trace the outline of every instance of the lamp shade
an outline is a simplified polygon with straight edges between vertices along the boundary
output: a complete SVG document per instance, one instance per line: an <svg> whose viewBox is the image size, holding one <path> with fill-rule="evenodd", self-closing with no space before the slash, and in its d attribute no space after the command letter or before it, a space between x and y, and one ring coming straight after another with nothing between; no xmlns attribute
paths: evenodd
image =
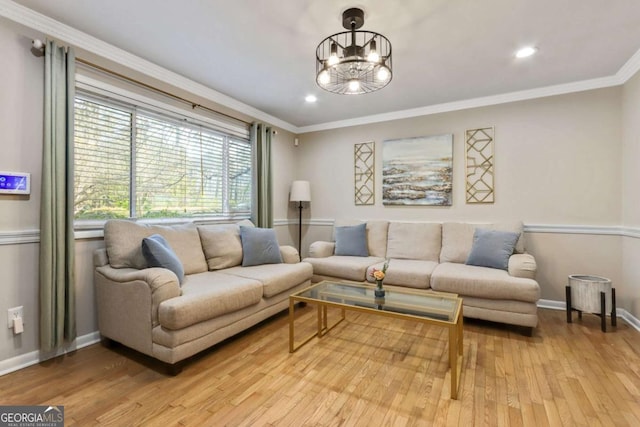
<svg viewBox="0 0 640 427"><path fill-rule="evenodd" d="M307 181L294 181L291 186L290 195L290 201L301 202L306 202L311 201L310 187L310 183Z"/></svg>

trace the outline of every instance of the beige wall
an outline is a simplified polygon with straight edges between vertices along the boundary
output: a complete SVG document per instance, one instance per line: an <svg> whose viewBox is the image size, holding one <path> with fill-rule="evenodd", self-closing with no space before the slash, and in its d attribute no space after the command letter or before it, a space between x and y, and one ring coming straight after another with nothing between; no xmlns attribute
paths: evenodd
<svg viewBox="0 0 640 427"><path fill-rule="evenodd" d="M311 217L317 220L350 217L365 219L383 218L400 220L489 222L520 219L528 225L581 226L619 226L622 218L620 161L622 156L622 88L611 88L420 117L304 134L300 136L301 148L300 170L305 172L312 185ZM454 201L451 207L385 207L382 203L382 142L386 139L439 134L454 133ZM539 261L539 278L543 299L563 301L567 275L577 273L602 275L611 278L617 286L619 306L630 309L632 290L622 281L621 270L622 245L620 237L588 234L527 233L528 249ZM465 203L464 130L495 125L495 140L496 202L489 205L470 205ZM374 206L355 206L353 200L353 144L367 141L376 141L376 202ZM313 225L307 228L305 246L318 238L330 238L330 226Z"/></svg>
<svg viewBox="0 0 640 427"><path fill-rule="evenodd" d="M0 233L39 229L39 223L41 150L43 126L43 59L34 57L30 51L31 40L21 35L0 19L0 56L3 64L0 68L0 145L2 152L0 156L0 170L31 173L31 196L14 196L0 195ZM0 321L0 361L19 354L37 350L38 346L37 286L38 274L38 245L31 243L0 245ZM24 333L16 337L6 325L7 308L24 305Z"/></svg>
<svg viewBox="0 0 640 427"><path fill-rule="evenodd" d="M423 220L463 220L488 221L518 218L526 223L618 225L621 219L620 163L621 149L621 88L611 88L427 116L311 133L301 135L299 171L311 181L313 198L311 208L312 218L333 218L337 216ZM439 134L454 133L454 199L452 207L383 207L382 202L382 142L386 139ZM491 205L469 205L465 203L464 130L495 125L496 202ZM356 142L376 141L376 206L355 206L353 199L353 147Z"/></svg>
<svg viewBox="0 0 640 427"><path fill-rule="evenodd" d="M25 330L23 334L14 337L12 330L2 326L0 336L0 369L3 361L39 350L38 307L38 243L12 243L1 235L22 237L39 229L39 211L41 156L43 125L43 101L44 59L33 55L30 51L32 37L26 35L27 31L0 18L0 54L4 64L0 69L0 143L3 152L0 158L0 170L28 172L32 173L31 196L0 196L0 314L0 319L5 320L7 308L23 305ZM77 325L78 337L97 331L92 261L93 251L104 245L102 239L85 239L76 241L76 289ZM297 211L292 212L288 202L289 185L295 178L295 160L297 153L294 148L294 134L278 128L272 145L274 197L274 218L281 219L297 217ZM279 242L289 244L297 240L297 227L293 239L288 226L282 226L277 229ZM238 118L251 121L250 117L237 113ZM199 102L204 100L194 97Z"/></svg>
<svg viewBox="0 0 640 427"><path fill-rule="evenodd" d="M625 84L623 90L623 113L622 117L623 139L622 166L623 181L622 188L622 223L625 228L635 229L636 235L640 235L637 230L640 226L640 191L638 187L640 180L640 168L637 164L640 160L640 73L638 73ZM622 266L624 283L629 287L631 298L629 310L636 318L640 318L640 239L632 237L623 237L623 262Z"/></svg>
<svg viewBox="0 0 640 427"><path fill-rule="evenodd" d="M518 218L529 224L582 225L621 225L638 228L640 209L635 185L640 177L635 162L640 151L639 135L640 77L636 77L623 88L614 88L375 124L300 135L300 147L294 147L294 134L279 128L273 143L274 217L281 226L276 227L280 243L297 244L297 208L288 201L289 185L295 179L311 180L313 202L302 212L305 223L303 248L314 240L329 239L331 234L330 220L341 217L401 219L435 221L457 220L490 221ZM33 56L30 51L31 39L24 30L0 20L0 55L5 65L0 68L0 169L32 173L32 194L28 196L0 196L0 320L8 308L19 305L25 306L25 332L16 338L6 326L0 337L0 362L38 350L38 243L12 243L1 235L15 234L24 235L39 228L39 205L42 122L43 59ZM528 233L529 249L538 257L543 298L562 301L566 274L576 272L610 276L622 292L622 306L640 318L640 302L638 298L640 240L628 237L562 234ZM436 134L454 133L454 203L452 207L385 208L381 203L381 144L384 139ZM464 130L482 126L496 126L496 204L484 206L466 205L464 201ZM103 245L101 239L77 240L77 319L79 336L97 331L92 274L92 251ZM377 148L376 206L356 207L353 203L353 143L375 140Z"/></svg>
<svg viewBox="0 0 640 427"><path fill-rule="evenodd" d="M39 228L39 205L41 153L41 145L43 129L42 119L43 111L43 58L38 58L30 53L31 40L19 34L0 20L0 52L3 64L0 68L0 144L2 150L0 157L0 171L31 172L31 196L0 195L0 230L35 229ZM32 150L35 145L38 150Z"/></svg>

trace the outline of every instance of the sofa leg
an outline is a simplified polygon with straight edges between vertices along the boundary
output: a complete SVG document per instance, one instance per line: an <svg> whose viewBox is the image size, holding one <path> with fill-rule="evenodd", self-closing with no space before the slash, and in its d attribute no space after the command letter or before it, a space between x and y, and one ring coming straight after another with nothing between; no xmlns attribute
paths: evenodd
<svg viewBox="0 0 640 427"><path fill-rule="evenodd" d="M175 376L179 375L182 372L184 365L183 361L172 364L166 364L167 372L170 376Z"/></svg>
<svg viewBox="0 0 640 427"><path fill-rule="evenodd" d="M106 348L111 349L117 346L117 342L109 338L102 336L101 339L101 344Z"/></svg>
<svg viewBox="0 0 640 427"><path fill-rule="evenodd" d="M533 335L533 327L522 327L522 334L523 336L532 337Z"/></svg>

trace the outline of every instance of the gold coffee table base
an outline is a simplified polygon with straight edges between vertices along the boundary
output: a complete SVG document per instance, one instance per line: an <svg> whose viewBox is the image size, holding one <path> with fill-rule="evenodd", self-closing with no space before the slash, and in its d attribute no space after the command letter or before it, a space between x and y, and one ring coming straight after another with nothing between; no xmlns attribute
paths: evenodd
<svg viewBox="0 0 640 427"><path fill-rule="evenodd" d="M451 399L457 399L463 356L463 313L461 299L456 295L433 292L395 289L380 305L376 303L382 300L373 298L373 289L367 286L334 282L321 282L309 288L290 296L289 313L289 352L293 353L316 337L321 338L343 321L346 317L346 310L363 312L396 318L413 320L427 324L437 325L448 328L449 344L449 366L451 375ZM295 338L295 302L305 302L316 306L317 314L317 331L296 343ZM341 317L329 327L327 312L328 307L340 308ZM446 321L437 317L447 316ZM412 298L416 299L417 303L411 302ZM439 304L445 308L440 308ZM355 291L356 295L351 294Z"/></svg>

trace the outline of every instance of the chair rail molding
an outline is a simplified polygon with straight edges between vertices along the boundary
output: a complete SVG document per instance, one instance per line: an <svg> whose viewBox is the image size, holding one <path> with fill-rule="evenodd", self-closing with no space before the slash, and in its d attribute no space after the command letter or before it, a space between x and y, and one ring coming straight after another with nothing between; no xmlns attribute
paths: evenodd
<svg viewBox="0 0 640 427"><path fill-rule="evenodd" d="M39 243L40 239L40 233L38 229L34 229L32 230L1 231L0 232L0 245L13 245L18 244Z"/></svg>
<svg viewBox="0 0 640 427"><path fill-rule="evenodd" d="M584 225L562 225L540 224L525 224L524 231L530 233L573 234L598 235L605 235L616 236L640 239L640 227L606 226ZM20 244L39 243L39 230L35 229L23 229L25 230L0 231L0 246ZM75 240L95 239L103 237L103 229L87 229L89 230L75 229ZM304 219L303 224L309 226L334 226L335 219L328 218ZM274 227L280 227L292 225L297 225L297 220L280 218L274 220ZM413 222L422 222L420 221L410 221Z"/></svg>

